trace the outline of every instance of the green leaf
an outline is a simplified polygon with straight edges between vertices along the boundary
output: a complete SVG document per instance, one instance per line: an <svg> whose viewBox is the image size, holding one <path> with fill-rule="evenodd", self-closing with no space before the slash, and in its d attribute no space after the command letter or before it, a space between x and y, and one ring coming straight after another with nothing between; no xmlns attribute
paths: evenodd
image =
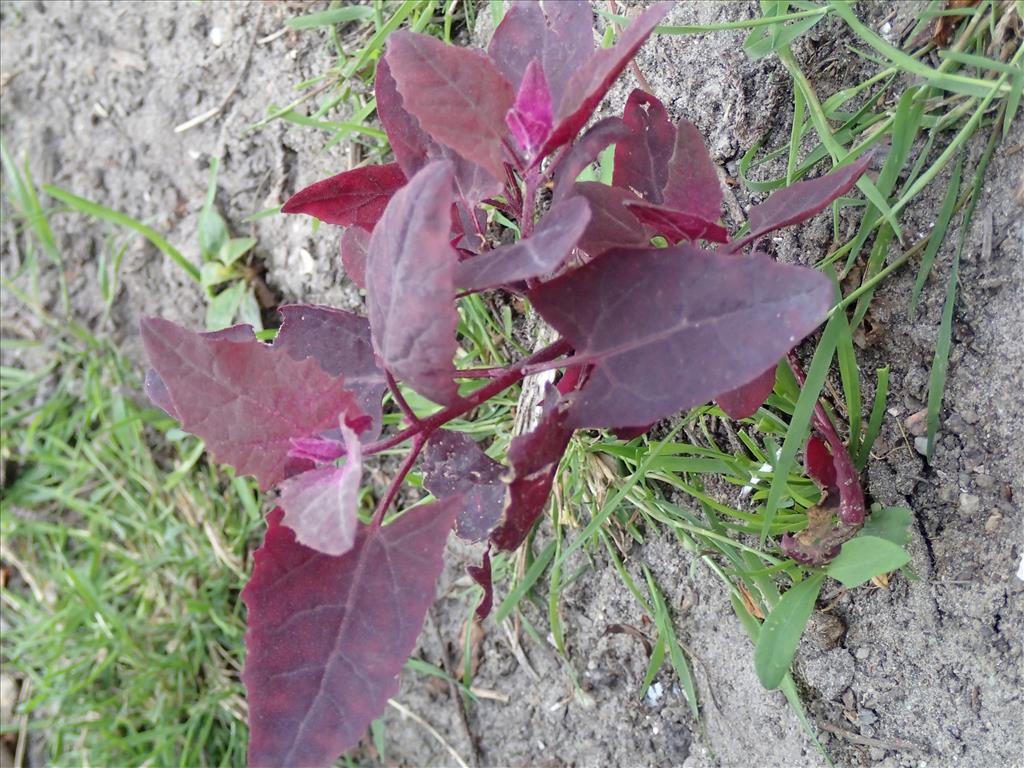
<svg viewBox="0 0 1024 768"><path fill-rule="evenodd" d="M795 585L783 595L761 626L756 645L754 658L757 675L763 686L769 689L778 688L789 669L801 636L813 609L824 579L824 574L818 573Z"/></svg>
<svg viewBox="0 0 1024 768"><path fill-rule="evenodd" d="M229 235L226 223L219 213L212 209L204 209L199 216L199 234L200 250L204 261L212 261L218 258L218 255L227 242Z"/></svg>
<svg viewBox="0 0 1024 768"><path fill-rule="evenodd" d="M839 555L826 569L826 573L840 582L848 588L853 588L868 581L875 576L896 570L910 561L910 556L903 547L887 539L874 536L865 536L861 535L845 543Z"/></svg>
<svg viewBox="0 0 1024 768"><path fill-rule="evenodd" d="M236 276L233 270L216 261L210 261L203 264L200 270L200 282L203 287L209 289L215 286L234 279Z"/></svg>
<svg viewBox="0 0 1024 768"><path fill-rule="evenodd" d="M206 326L209 331L219 330L230 326L233 322L243 298L246 287L243 282L237 282L212 298L207 308L206 317Z"/></svg>
<svg viewBox="0 0 1024 768"><path fill-rule="evenodd" d="M251 286L247 286L239 304L237 312L238 319L242 322L251 325L255 331L259 331L263 329L260 307L255 295L254 291ZM244 285L241 281L239 284Z"/></svg>
<svg viewBox="0 0 1024 768"><path fill-rule="evenodd" d="M908 545L910 539L909 528L913 520L913 514L911 510L903 507L888 507L873 509L859 535L861 537L875 537L887 540L900 546Z"/></svg>
<svg viewBox="0 0 1024 768"><path fill-rule="evenodd" d="M254 247L256 243L255 238L232 238L224 242L218 253L218 257L221 263L226 266L230 266L235 263L238 259Z"/></svg>
<svg viewBox="0 0 1024 768"><path fill-rule="evenodd" d="M351 21L362 20L373 18L375 14L371 6L348 6L291 18L286 21L286 26L292 29L300 30L334 25Z"/></svg>

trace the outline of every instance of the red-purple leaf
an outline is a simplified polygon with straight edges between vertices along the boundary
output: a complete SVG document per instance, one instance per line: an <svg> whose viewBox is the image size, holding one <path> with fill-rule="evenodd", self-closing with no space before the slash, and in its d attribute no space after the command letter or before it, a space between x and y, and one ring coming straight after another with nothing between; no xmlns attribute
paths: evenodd
<svg viewBox="0 0 1024 768"><path fill-rule="evenodd" d="M850 191L870 164L872 159L870 153L857 161L823 176L811 180L798 182L772 193L764 203L751 208L748 215L751 233L731 246L729 250L738 250L744 246L777 229L802 222L823 210L836 199Z"/></svg>
<svg viewBox="0 0 1024 768"><path fill-rule="evenodd" d="M459 537L471 541L481 541L487 537L501 516L505 501L504 466L490 458L468 434L442 429L435 433L427 443L422 460L423 485L438 498L461 495L464 500L456 522L456 532Z"/></svg>
<svg viewBox="0 0 1024 768"><path fill-rule="evenodd" d="M527 68L521 83L513 106L506 115L506 123L519 145L531 159L535 151L550 133L553 126L552 101L544 73L538 60L534 60Z"/></svg>
<svg viewBox="0 0 1024 768"><path fill-rule="evenodd" d="M554 169L554 182L553 201L557 202L573 192L576 180L585 169L593 163L600 153L608 146L629 135L629 130L620 117L609 117L598 122L586 131Z"/></svg>
<svg viewBox="0 0 1024 768"><path fill-rule="evenodd" d="M513 88L486 55L473 49L450 46L430 36L401 30L389 38L387 55L391 73L401 94L404 107L435 140L453 149L467 159L481 166L496 178L503 178L505 157L504 140L507 134L505 116L515 100Z"/></svg>
<svg viewBox="0 0 1024 768"><path fill-rule="evenodd" d="M750 417L757 411L771 393L773 389L776 376L776 366L772 366L756 378L732 390L719 394L715 399L720 408L733 420L738 420Z"/></svg>
<svg viewBox="0 0 1024 768"><path fill-rule="evenodd" d="M667 183L663 190L665 207L692 213L710 221L716 221L720 218L723 195L716 168L709 155L702 136L694 125L684 119L675 124L677 133L673 155L669 162Z"/></svg>
<svg viewBox="0 0 1024 768"><path fill-rule="evenodd" d="M364 441L373 440L380 434L382 415L382 398L387 386L385 374L378 364L372 346L369 322L365 317L341 310L316 305L288 305L278 308L284 322L274 343L274 348L283 350L295 361L313 357L325 372L333 376L344 376L344 387L353 392L361 411L370 417L371 423L361 436Z"/></svg>
<svg viewBox="0 0 1024 768"><path fill-rule="evenodd" d="M672 244L683 240L691 241L702 239L713 242L724 243L728 241L728 232L724 227L712 221L696 215L639 200L626 200L625 205L637 219L653 228L657 233L663 236Z"/></svg>
<svg viewBox="0 0 1024 768"><path fill-rule="evenodd" d="M493 35L487 53L508 81L514 85L521 83L532 60L539 60L549 87L553 104L557 106L562 99L567 83L577 68L591 57L594 49L593 34L593 12L589 0L547 0L543 3L532 0L521 0L512 4Z"/></svg>
<svg viewBox="0 0 1024 768"><path fill-rule="evenodd" d="M163 380L155 369L150 368L145 375L144 384L144 390L150 401L171 416L179 421L181 420L179 415L171 399L170 394Z"/></svg>
<svg viewBox="0 0 1024 768"><path fill-rule="evenodd" d="M805 453L805 467L808 474L824 491L834 487L836 483L836 471L833 461L833 457L826 445L820 438L812 435L808 440Z"/></svg>
<svg viewBox="0 0 1024 768"><path fill-rule="evenodd" d="M307 213L327 223L345 226L358 226L371 231L379 219L392 195L405 184L406 178L397 163L358 168L324 179L309 186L292 196L281 209L285 213Z"/></svg>
<svg viewBox="0 0 1024 768"><path fill-rule="evenodd" d="M624 203L639 200L630 190L609 186L596 182L582 182L575 185L575 192L589 202L591 216L590 222L578 243L578 247L593 258L615 247L648 247L655 230L640 222Z"/></svg>
<svg viewBox="0 0 1024 768"><path fill-rule="evenodd" d="M459 318L454 306L455 291L453 278L457 255L449 243L450 215L453 200L451 163L436 160L424 167L393 198L373 234L368 248L367 279L367 303L374 347L389 371L435 402L450 405L459 400L452 359L456 349L455 332Z"/></svg>
<svg viewBox="0 0 1024 768"><path fill-rule="evenodd" d="M506 507L500 525L491 533L491 541L499 550L512 551L520 546L545 508L558 467L573 431L567 424L568 414L555 387L549 387L544 403L542 416L534 430L515 438L509 447L508 460L512 468L508 486Z"/></svg>
<svg viewBox="0 0 1024 768"><path fill-rule="evenodd" d="M341 430L346 450L345 464L341 467L327 466L311 470L284 480L280 486L280 505L284 512L283 523L295 531L298 542L319 552L335 556L342 555L352 548L358 521L357 514L362 468L361 448L358 436L346 426L342 425Z"/></svg>
<svg viewBox="0 0 1024 768"><path fill-rule="evenodd" d="M722 192L715 167L708 154L702 138L696 128L684 119L672 125L664 105L652 95L636 88L630 95L624 111L624 122L630 130L630 135L616 144L613 185L632 189L646 201L649 208L632 211L642 220L657 227L662 234L671 240L702 238L726 243L728 233L715 223L721 215Z"/></svg>
<svg viewBox="0 0 1024 768"><path fill-rule="evenodd" d="M500 192L503 183L480 166L462 157L451 149L436 142L420 125L417 119L406 110L385 56L378 62L375 86L376 105L378 116L390 140L396 159L406 176L410 178L432 159L448 159L454 164L456 192L463 205L470 208L483 199Z"/></svg>
<svg viewBox="0 0 1024 768"><path fill-rule="evenodd" d="M555 273L569 257L590 221L589 205L583 197L575 196L555 204L541 221L533 234L529 237L459 263L455 272L455 284L467 290L482 290L532 278L546 277Z"/></svg>
<svg viewBox="0 0 1024 768"><path fill-rule="evenodd" d="M340 253L345 272L356 286L365 289L366 285L366 265L367 251L370 235L368 231L360 227L349 227L343 232L340 242Z"/></svg>
<svg viewBox="0 0 1024 768"><path fill-rule="evenodd" d="M573 345L580 359L594 364L584 387L575 394L567 422L569 427L627 427L650 423L709 400L758 376L821 322L830 307L833 290L829 279L812 269L780 264L761 254L743 258L704 251L687 245L660 249L613 250L578 269L535 288L528 296L541 315Z"/></svg>
<svg viewBox="0 0 1024 768"><path fill-rule="evenodd" d="M623 120L629 131L629 135L618 141L615 148L613 182L615 186L631 189L645 199L653 203L661 203L664 199L664 189L668 181L669 163L674 153L677 133L663 104L653 96L639 89L634 89L628 98L623 113Z"/></svg>
<svg viewBox="0 0 1024 768"><path fill-rule="evenodd" d="M490 545L483 554L480 566L470 565L466 568L468 575L483 589L483 597L475 611L475 620L482 621L490 612L493 605L493 590L492 571L490 557Z"/></svg>
<svg viewBox="0 0 1024 768"><path fill-rule="evenodd" d="M352 549L340 557L325 556L297 543L293 532L281 524L281 510L272 511L263 547L256 552L254 573L242 596L248 608L247 657L243 678L248 694L250 731L249 764L253 766L328 766L356 743L398 689L401 670L413 648L434 595L436 581L443 567L442 553L459 504L458 497L412 509L391 524L378 529L360 525Z"/></svg>
<svg viewBox="0 0 1024 768"><path fill-rule="evenodd" d="M244 342L221 336L203 336L159 318L144 318L141 324L142 338L151 363L165 385L169 398L184 428L202 438L219 462L231 464L241 474L255 475L262 489L267 489L282 479L292 439L310 436L338 425L339 418L352 422L363 417L353 393L343 388L344 379L325 372L315 360L296 361L279 348L265 345L250 334Z"/></svg>
<svg viewBox="0 0 1024 768"><path fill-rule="evenodd" d="M586 62L578 62L556 107L555 128L537 156L543 157L574 138L588 121L609 88L670 8L670 2L656 2L628 25L613 48L597 50Z"/></svg>

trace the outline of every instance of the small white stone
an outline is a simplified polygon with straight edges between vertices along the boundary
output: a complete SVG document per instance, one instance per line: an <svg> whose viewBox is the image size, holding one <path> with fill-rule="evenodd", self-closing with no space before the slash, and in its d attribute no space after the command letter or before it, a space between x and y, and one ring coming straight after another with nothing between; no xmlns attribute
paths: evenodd
<svg viewBox="0 0 1024 768"><path fill-rule="evenodd" d="M215 27L211 28L210 35L210 40L212 44L216 47L220 47L223 42L223 32L220 27Z"/></svg>
<svg viewBox="0 0 1024 768"><path fill-rule="evenodd" d="M914 438L914 448L919 454L923 456L927 455L928 441L926 436L922 436Z"/></svg>
<svg viewBox="0 0 1024 768"><path fill-rule="evenodd" d="M972 494L962 492L959 496L959 505L960 511L967 515L976 515L980 508L980 497Z"/></svg>

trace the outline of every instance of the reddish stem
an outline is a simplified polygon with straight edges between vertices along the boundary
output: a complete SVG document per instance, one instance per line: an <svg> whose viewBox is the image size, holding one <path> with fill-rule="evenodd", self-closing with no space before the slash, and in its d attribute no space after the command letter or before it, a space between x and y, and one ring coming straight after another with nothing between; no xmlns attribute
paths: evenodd
<svg viewBox="0 0 1024 768"><path fill-rule="evenodd" d="M387 384L393 398L400 409L412 425L420 424L420 419L408 404L401 392L396 381L390 372L386 372L386 376Z"/></svg>
<svg viewBox="0 0 1024 768"><path fill-rule="evenodd" d="M409 439L422 436L424 442L435 431L449 422L472 410L509 387L514 385L530 374L531 366L548 362L569 352L572 347L567 340L560 339L520 362L506 369L487 384L456 403L418 422L388 438L363 447L363 456L372 455L396 446Z"/></svg>
<svg viewBox="0 0 1024 768"><path fill-rule="evenodd" d="M393 479L385 495L379 502L373 514L370 525L373 528L379 528L382 523L385 514L396 496L408 473L414 464L427 440L427 436L421 433L414 438L412 447L403 462L398 472Z"/></svg>

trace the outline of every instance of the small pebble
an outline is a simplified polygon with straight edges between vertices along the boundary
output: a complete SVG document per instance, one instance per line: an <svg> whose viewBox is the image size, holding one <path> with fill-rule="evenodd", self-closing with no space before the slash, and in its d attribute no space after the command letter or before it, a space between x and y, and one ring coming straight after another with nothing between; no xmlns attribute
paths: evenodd
<svg viewBox="0 0 1024 768"><path fill-rule="evenodd" d="M869 657L870 653L870 649L862 646L855 651L855 655L856 659L861 661L865 660Z"/></svg>
<svg viewBox="0 0 1024 768"><path fill-rule="evenodd" d="M223 42L223 33L220 27L215 27L211 28L210 35L210 40L212 44L216 47L220 47Z"/></svg>
<svg viewBox="0 0 1024 768"><path fill-rule="evenodd" d="M1002 515L998 512L993 512L985 522L985 528L986 532L991 533L995 532L998 528L1002 520Z"/></svg>
<svg viewBox="0 0 1024 768"><path fill-rule="evenodd" d="M927 450L928 442L926 437L923 436L914 438L914 448L920 455L925 456L927 455Z"/></svg>
<svg viewBox="0 0 1024 768"><path fill-rule="evenodd" d="M962 512L967 515L974 515L978 513L980 506L980 497L967 493L961 493L959 497L959 507Z"/></svg>

